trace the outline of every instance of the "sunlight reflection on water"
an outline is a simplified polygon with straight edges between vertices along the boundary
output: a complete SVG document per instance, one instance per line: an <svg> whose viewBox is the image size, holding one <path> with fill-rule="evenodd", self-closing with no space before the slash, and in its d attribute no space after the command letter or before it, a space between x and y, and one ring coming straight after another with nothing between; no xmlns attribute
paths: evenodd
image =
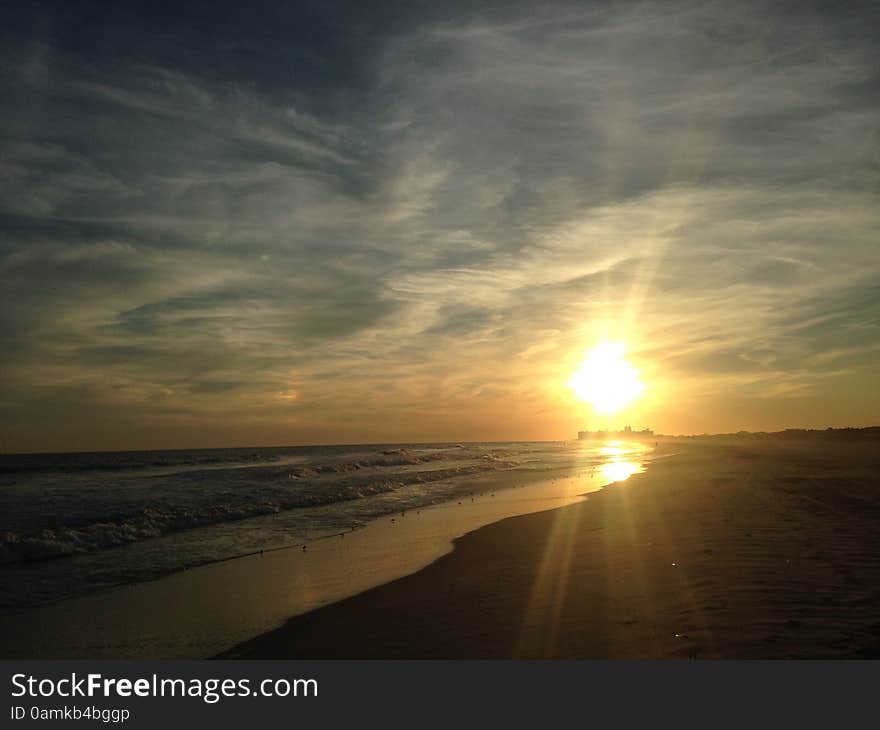
<svg viewBox="0 0 880 730"><path fill-rule="evenodd" d="M644 471L641 456L651 450L645 444L616 440L608 442L599 449L599 453L608 459L598 467L602 476L612 483L624 481L634 474Z"/></svg>
<svg viewBox="0 0 880 730"><path fill-rule="evenodd" d="M601 474L611 482L618 482L623 481L633 474L643 470L639 465L628 461L620 461L614 460L606 463L601 466Z"/></svg>

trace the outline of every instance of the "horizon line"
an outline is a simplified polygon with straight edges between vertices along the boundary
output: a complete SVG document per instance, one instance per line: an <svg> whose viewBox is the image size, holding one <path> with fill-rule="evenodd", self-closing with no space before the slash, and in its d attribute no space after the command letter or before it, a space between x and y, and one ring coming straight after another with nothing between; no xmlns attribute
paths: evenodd
<svg viewBox="0 0 880 730"><path fill-rule="evenodd" d="M48 456L58 456L80 454L110 454L195 451L304 448L371 446L420 446L472 444L492 444L565 443L571 441L580 441L576 438L561 439L483 440L448 440L399 442L389 441L320 443L298 444L182 447L162 448L100 449L88 449L64 451L22 451L12 452L0 451L0 457L41 455ZM768 436L792 433L822 433L842 431L880 431L880 424L864 426L846 426L818 428L794 427L772 431L754 431L742 430L734 432L675 434L652 433L652 439L708 438L746 436ZM604 433L623 433L609 430ZM633 435L638 435L639 431L633 431ZM602 433L594 431L588 433Z"/></svg>

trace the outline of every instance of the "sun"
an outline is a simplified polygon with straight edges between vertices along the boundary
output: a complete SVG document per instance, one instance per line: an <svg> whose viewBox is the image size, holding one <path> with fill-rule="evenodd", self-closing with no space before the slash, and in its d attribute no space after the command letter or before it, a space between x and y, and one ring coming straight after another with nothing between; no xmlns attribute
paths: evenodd
<svg viewBox="0 0 880 730"><path fill-rule="evenodd" d="M598 413L608 415L616 413L623 409L638 397L644 391L644 386L639 377L639 372L624 359L625 346L619 343L603 342L589 351L581 366L570 378L569 385L579 399L590 403Z"/></svg>

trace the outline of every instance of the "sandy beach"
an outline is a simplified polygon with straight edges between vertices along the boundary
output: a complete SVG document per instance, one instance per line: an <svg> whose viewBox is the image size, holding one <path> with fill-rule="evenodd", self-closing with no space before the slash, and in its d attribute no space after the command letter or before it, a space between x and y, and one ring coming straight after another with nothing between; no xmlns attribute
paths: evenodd
<svg viewBox="0 0 880 730"><path fill-rule="evenodd" d="M880 648L880 564L876 537L880 532L879 450L875 435L864 433L853 439L814 434L807 440L778 437L663 439L655 450L633 444L584 446L584 454L604 453L602 462L574 460L565 467L502 471L467 481L468 490L450 501L378 518L361 529L312 541L307 547L266 551L3 615L0 652L5 658L362 658L701 658L876 657Z"/></svg>
<svg viewBox="0 0 880 730"><path fill-rule="evenodd" d="M775 439L683 440L661 444L658 458L647 470L562 508L501 520L457 539L454 550L417 573L290 620L282 627L222 654L234 658L833 658L880 656L880 494L877 439L850 442L817 437L804 441Z"/></svg>

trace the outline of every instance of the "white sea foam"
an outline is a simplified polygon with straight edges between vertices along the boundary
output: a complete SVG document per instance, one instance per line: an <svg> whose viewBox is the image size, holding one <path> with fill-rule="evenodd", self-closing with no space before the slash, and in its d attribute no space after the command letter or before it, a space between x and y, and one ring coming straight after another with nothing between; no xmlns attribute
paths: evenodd
<svg viewBox="0 0 880 730"><path fill-rule="evenodd" d="M466 493L470 478L505 470L548 469L586 461L589 449L582 444L480 444L330 447L130 453L0 457L0 596L0 606L7 610L89 591L103 586L151 578L169 572L254 551L292 545L348 530L380 515L413 509Z"/></svg>

